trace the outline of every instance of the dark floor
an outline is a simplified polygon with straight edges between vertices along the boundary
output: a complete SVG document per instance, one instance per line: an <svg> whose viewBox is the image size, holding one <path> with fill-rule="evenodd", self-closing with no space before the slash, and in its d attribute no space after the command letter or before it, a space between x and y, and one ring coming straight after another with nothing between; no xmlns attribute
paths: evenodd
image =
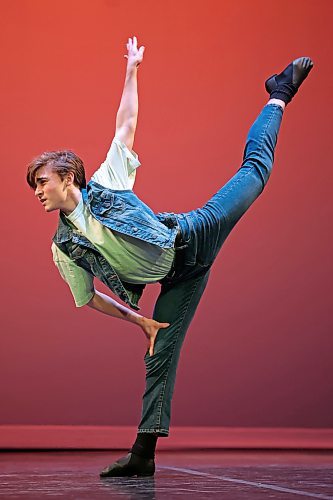
<svg viewBox="0 0 333 500"><path fill-rule="evenodd" d="M0 497L8 499L40 499L48 497L60 497L71 500L88 499L143 499L147 500L192 498L203 499L246 500L308 498L333 499L333 453L325 452L224 451L208 452L159 452L156 458L157 470L154 478L141 479L135 478L99 478L99 471L124 453L118 452L62 451L44 452L0 452Z"/></svg>

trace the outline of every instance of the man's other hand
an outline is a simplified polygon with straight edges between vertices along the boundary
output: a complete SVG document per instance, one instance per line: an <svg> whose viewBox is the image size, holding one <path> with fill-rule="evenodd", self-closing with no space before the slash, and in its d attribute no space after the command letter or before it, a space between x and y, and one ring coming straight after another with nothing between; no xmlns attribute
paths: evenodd
<svg viewBox="0 0 333 500"><path fill-rule="evenodd" d="M152 356L154 352L154 345L157 334L159 329L163 328L167 328L170 324L171 323L161 323L152 319L151 319L143 317L140 321L140 325L146 336L148 340L148 348L150 356Z"/></svg>
<svg viewBox="0 0 333 500"><path fill-rule="evenodd" d="M145 48L144 46L141 46L138 50L137 45L137 39L134 35L133 39L131 38L128 39L128 43L126 45L128 52L128 54L123 56L128 59L128 66L133 66L137 67L142 61Z"/></svg>

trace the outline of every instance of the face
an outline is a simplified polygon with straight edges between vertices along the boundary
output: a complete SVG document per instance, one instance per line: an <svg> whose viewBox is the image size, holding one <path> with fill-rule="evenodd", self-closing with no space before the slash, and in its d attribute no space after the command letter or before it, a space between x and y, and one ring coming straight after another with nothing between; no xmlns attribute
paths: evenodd
<svg viewBox="0 0 333 500"><path fill-rule="evenodd" d="M66 179L62 180L58 174L52 170L51 165L46 165L46 166L39 168L36 173L36 185L35 194L44 207L45 211L48 212L63 208L67 199L67 190Z"/></svg>

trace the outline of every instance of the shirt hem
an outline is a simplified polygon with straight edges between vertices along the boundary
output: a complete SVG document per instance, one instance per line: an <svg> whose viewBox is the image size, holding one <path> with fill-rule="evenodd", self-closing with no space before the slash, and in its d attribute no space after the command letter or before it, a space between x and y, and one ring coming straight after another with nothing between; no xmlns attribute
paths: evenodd
<svg viewBox="0 0 333 500"><path fill-rule="evenodd" d="M75 306L78 308L82 307L88 304L89 301L93 298L94 294L93 292L90 297L87 299L89 300L77 302L75 300Z"/></svg>

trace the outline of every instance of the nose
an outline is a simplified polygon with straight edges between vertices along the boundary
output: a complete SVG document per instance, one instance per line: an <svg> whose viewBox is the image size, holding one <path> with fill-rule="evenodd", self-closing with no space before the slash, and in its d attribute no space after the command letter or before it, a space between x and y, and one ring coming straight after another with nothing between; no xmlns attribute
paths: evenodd
<svg viewBox="0 0 333 500"><path fill-rule="evenodd" d="M40 188L38 185L35 190L35 196L38 197L41 192Z"/></svg>

